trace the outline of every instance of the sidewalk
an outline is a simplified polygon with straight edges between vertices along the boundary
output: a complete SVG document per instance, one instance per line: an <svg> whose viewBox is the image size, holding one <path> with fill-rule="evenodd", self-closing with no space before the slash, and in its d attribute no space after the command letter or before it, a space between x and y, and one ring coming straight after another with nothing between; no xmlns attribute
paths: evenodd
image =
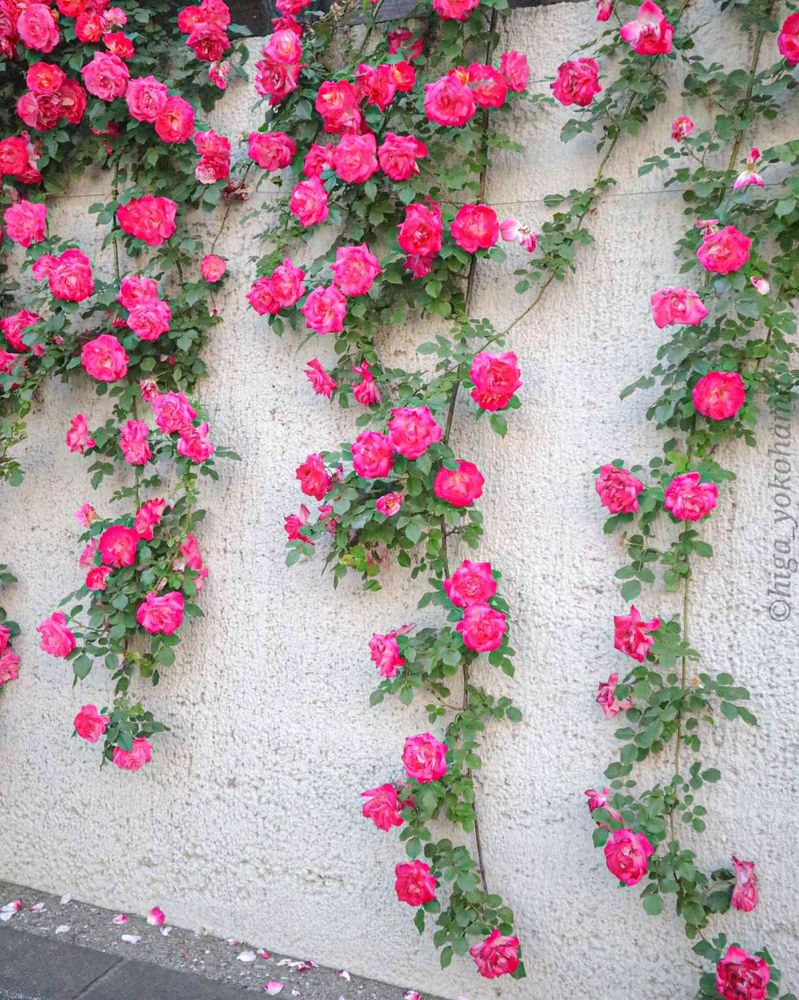
<svg viewBox="0 0 799 1000"><path fill-rule="evenodd" d="M230 942L173 927L167 934L130 913L125 924L113 924L114 912L47 894L0 881L0 906L19 898L23 908L0 926L0 1000L235 1000L244 1000L246 994L277 995L284 1000L404 1000L405 989L349 975L346 971L319 967L307 959L300 961L261 951L261 946L242 942ZM272 994L264 991L266 982L272 983ZM255 952L254 960L243 962L238 956L250 957ZM132 942L122 940L122 936L137 938Z"/></svg>

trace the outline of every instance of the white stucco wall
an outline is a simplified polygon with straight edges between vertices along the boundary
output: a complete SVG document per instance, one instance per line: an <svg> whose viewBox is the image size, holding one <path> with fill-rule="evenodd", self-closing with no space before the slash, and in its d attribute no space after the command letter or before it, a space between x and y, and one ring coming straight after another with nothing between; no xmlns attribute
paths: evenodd
<svg viewBox="0 0 799 1000"><path fill-rule="evenodd" d="M407 909L394 900L392 872L401 846L360 818L359 792L398 773L404 735L428 728L421 708L367 705L375 677L366 649L369 635L414 619L416 592L400 572L389 577L381 594L365 596L353 580L333 592L318 563L284 569L282 517L299 504L293 469L312 448L331 447L351 434L350 418L309 395L302 362L328 346L276 339L246 305L250 224L231 226L219 251L231 256L233 272L220 305L225 319L207 356L212 374L203 388L215 439L243 454L205 493L209 515L201 540L212 571L201 600L207 615L185 635L177 664L146 699L173 729L158 745L156 764L137 776L96 767L97 754L70 739L72 716L84 701L103 701L108 690L101 671L74 691L64 665L37 650L35 624L78 582L75 510L88 496L85 463L62 445L68 416L79 409L104 410L88 391L50 384L32 417L30 439L21 452L28 475L20 490L0 489L4 522L2 556L22 578L5 603L23 626L21 678L0 697L0 876L120 909L145 912L157 901L172 923L241 939L447 997L601 1000L692 996L698 971L675 917L646 918L634 891L619 891L593 847L582 789L596 785L612 752L612 729L593 704L597 680L624 666L612 649L612 616L623 608L612 576L620 561L617 543L604 537L590 469L617 455L644 461L661 445L643 417L644 398L619 402L619 389L650 368L662 337L648 318L648 294L678 277L671 249L683 226L679 194L662 192L657 174L638 179L637 164L668 142L668 124L681 107L677 74L670 104L636 141L625 141L610 170L620 183L590 220L597 246L580 254L578 277L550 290L542 308L516 330L512 343L524 372L523 404L504 443L465 415L456 422L457 448L486 472L484 557L501 567L514 616L517 680L488 679L513 694L525 711L525 722L488 731L479 807L490 883L515 908L529 972L526 982L481 983L468 959L441 973L428 937L418 939ZM767 426L757 452L741 448L724 459L740 472L707 528L717 556L699 571L692 608L694 639L710 668L730 668L752 691L760 729L723 725L706 747L726 778L708 793L709 821L699 854L711 868L728 862L731 853L757 860L763 893L756 913L724 924L750 948L768 943L794 991L799 985L796 889L799 873L795 653L799 610L778 624L766 612L773 537ZM490 176L489 201L535 225L548 215L540 200L549 191L587 185L597 163L589 141L561 147L557 133L568 112L552 109L517 119L526 154L506 157ZM508 23L505 44L525 50L539 81L595 29L592 4L570 3L515 13ZM509 268L481 267L477 308L502 325L519 311ZM86 210L94 181L86 179L78 193L57 203L55 228L97 240ZM745 46L715 18L700 33L700 45L745 62ZM228 133L252 123L251 91L237 90L223 106ZM675 602L651 594L642 599L645 613L676 612ZM794 426L792 461L799 464L799 426ZM407 353L412 337L385 347Z"/></svg>

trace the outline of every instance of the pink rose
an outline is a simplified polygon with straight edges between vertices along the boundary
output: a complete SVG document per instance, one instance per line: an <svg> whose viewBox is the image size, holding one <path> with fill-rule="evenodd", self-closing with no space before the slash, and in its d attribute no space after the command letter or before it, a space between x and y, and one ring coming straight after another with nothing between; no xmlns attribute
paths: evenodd
<svg viewBox="0 0 799 1000"><path fill-rule="evenodd" d="M162 110L168 98L168 87L151 75L146 77L130 79L125 96L130 115L137 120L154 123Z"/></svg>
<svg viewBox="0 0 799 1000"><path fill-rule="evenodd" d="M273 293L273 282L271 276L263 276L256 279L247 293L247 299L252 308L260 315L277 315L281 308Z"/></svg>
<svg viewBox="0 0 799 1000"><path fill-rule="evenodd" d="M43 52L48 54L59 42L60 38L57 25L52 12L47 5L40 3L31 3L21 11L16 22L16 29L23 44L28 48Z"/></svg>
<svg viewBox="0 0 799 1000"><path fill-rule="evenodd" d="M515 972L519 965L519 942L518 937L502 936L499 930L494 929L486 939L469 950L481 976L490 979Z"/></svg>
<svg viewBox="0 0 799 1000"><path fill-rule="evenodd" d="M82 707L74 719L73 725L78 737L90 743L97 743L100 737L104 735L110 720L109 716L100 715L95 704L87 704Z"/></svg>
<svg viewBox="0 0 799 1000"><path fill-rule="evenodd" d="M66 625L66 617L63 612L57 611L38 625L37 630L41 636L39 646L45 652L54 657L66 659L75 648L76 644L75 636Z"/></svg>
<svg viewBox="0 0 799 1000"><path fill-rule="evenodd" d="M158 300L158 284L154 279L133 275L128 275L121 279L120 290L116 300L126 309L131 310L143 303Z"/></svg>
<svg viewBox="0 0 799 1000"><path fill-rule="evenodd" d="M102 566L93 566L88 570L85 582L87 589L94 591L102 591L106 589L107 579L113 572L110 567Z"/></svg>
<svg viewBox="0 0 799 1000"><path fill-rule="evenodd" d="M373 633L369 643L370 655L373 662L378 668L381 676L388 679L396 677L401 667L405 665L405 661L400 653L397 640L397 636L405 633L412 629L413 625L407 625L399 629L386 634Z"/></svg>
<svg viewBox="0 0 799 1000"><path fill-rule="evenodd" d="M212 130L194 133L193 140L200 157L195 169L195 177L199 183L210 184L228 178L230 173L230 157L231 147L229 139Z"/></svg>
<svg viewBox="0 0 799 1000"><path fill-rule="evenodd" d="M500 72L489 65L477 63L471 63L468 68L468 81L471 85L474 98L477 105L482 108L499 108L503 106L507 98L508 86L506 79Z"/></svg>
<svg viewBox="0 0 799 1000"><path fill-rule="evenodd" d="M114 747L112 761L115 766L124 770L137 771L152 760L151 745L146 738L141 737L133 739L131 751L127 751L118 746Z"/></svg>
<svg viewBox="0 0 799 1000"><path fill-rule="evenodd" d="M409 460L415 460L422 456L430 446L440 441L442 436L442 429L427 406L419 407L404 407L392 409L387 428L389 440L395 451Z"/></svg>
<svg viewBox="0 0 799 1000"><path fill-rule="evenodd" d="M0 652L0 686L17 679L19 675L19 669L20 659L11 646L7 645Z"/></svg>
<svg viewBox="0 0 799 1000"><path fill-rule="evenodd" d="M468 19L472 11L476 9L479 4L479 0L433 0L433 8L440 17L444 20L453 20L464 22Z"/></svg>
<svg viewBox="0 0 799 1000"><path fill-rule="evenodd" d="M155 417L156 424L162 432L167 434L178 433L191 425L197 414L183 393L175 392L170 392L163 394L157 394L149 401Z"/></svg>
<svg viewBox="0 0 799 1000"><path fill-rule="evenodd" d="M644 488L644 484L626 469L619 468L611 464L606 464L601 467L599 475L596 480L595 487L601 502L613 515L620 514L634 513L639 507L638 497Z"/></svg>
<svg viewBox="0 0 799 1000"><path fill-rule="evenodd" d="M38 281L46 277L52 294L60 300L81 302L94 292L94 284L91 266L88 257L77 249L70 249L65 251L58 257L46 255L35 262L32 269L33 277Z"/></svg>
<svg viewBox="0 0 799 1000"><path fill-rule="evenodd" d="M703 242L698 248L696 256L704 268L709 271L725 275L738 270L749 260L752 240L739 231L736 227L729 225L717 231L710 231L710 226L703 234Z"/></svg>
<svg viewBox="0 0 799 1000"><path fill-rule="evenodd" d="M489 652L499 648L502 644L507 628L506 615L492 608L487 604L469 604L465 609L463 617L456 627L456 631L460 632L464 644L468 649L478 652Z"/></svg>
<svg viewBox="0 0 799 1000"><path fill-rule="evenodd" d="M427 783L438 781L446 772L447 767L446 760L447 747L428 733L425 733L406 738L403 751L402 760L408 777L420 783Z"/></svg>
<svg viewBox="0 0 799 1000"><path fill-rule="evenodd" d="M767 962L762 958L755 956L736 946L730 946L722 959L718 962L716 972L716 988L719 996L727 1000L766 1000L771 974Z"/></svg>
<svg viewBox="0 0 799 1000"><path fill-rule="evenodd" d="M784 22L780 30L778 37L778 50L791 67L799 62L799 11L789 15Z"/></svg>
<svg viewBox="0 0 799 1000"><path fill-rule="evenodd" d="M553 95L558 102L565 106L575 104L581 107L587 107L602 88L598 81L599 65L595 60L588 58L581 58L574 61L566 61L558 67L556 80L550 85Z"/></svg>
<svg viewBox="0 0 799 1000"><path fill-rule="evenodd" d="M442 221L440 207L435 203L426 204L412 203L406 207L404 220L398 227L397 241L401 249L411 255L427 258L431 258L440 252L442 244Z"/></svg>
<svg viewBox="0 0 799 1000"><path fill-rule="evenodd" d="M290 258L285 258L282 264L276 267L271 277L271 292L279 307L288 308L296 304L304 293L305 289L304 283L305 273L303 269L294 265Z"/></svg>
<svg viewBox="0 0 799 1000"><path fill-rule="evenodd" d="M437 881L431 873L430 866L424 862L417 860L405 863L400 863L395 866L395 888L398 900L412 906L417 907L436 898Z"/></svg>
<svg viewBox="0 0 799 1000"><path fill-rule="evenodd" d="M133 528L137 535L145 541L149 541L153 539L155 527L159 524L166 506L166 500L154 498L145 502L137 511L134 519Z"/></svg>
<svg viewBox="0 0 799 1000"><path fill-rule="evenodd" d="M372 820L377 828L384 831L388 831L393 827L402 825L403 821L400 814L401 808L395 786L391 784L385 784L363 792L360 796L367 799L362 808L362 813L365 818Z"/></svg>
<svg viewBox="0 0 799 1000"><path fill-rule="evenodd" d="M420 170L416 160L426 157L428 152L426 144L413 137L406 135L399 135L392 132L386 132L384 140L377 151L379 166L389 178L395 181L406 181Z"/></svg>
<svg viewBox="0 0 799 1000"><path fill-rule="evenodd" d="M72 419L66 435L66 443L70 451L84 454L87 449L95 448L96 441L90 436L87 421L84 414L78 413Z"/></svg>
<svg viewBox="0 0 799 1000"><path fill-rule="evenodd" d="M318 454L312 454L295 470L295 478L300 482L302 493L321 501L330 491L332 483L331 478L327 471L322 457Z"/></svg>
<svg viewBox="0 0 799 1000"><path fill-rule="evenodd" d="M463 460L458 460L456 469L452 470L442 466L437 473L434 482L434 492L437 497L457 507L464 507L469 506L482 495L485 479L473 463Z"/></svg>
<svg viewBox="0 0 799 1000"><path fill-rule="evenodd" d="M676 118L672 121L671 136L676 141L682 141L693 133L695 126L694 122L687 114Z"/></svg>
<svg viewBox="0 0 799 1000"><path fill-rule="evenodd" d="M144 602L139 605L136 615L137 622L150 634L158 634L171 635L182 625L185 601L182 593L178 591L172 591L159 596L153 592L148 593Z"/></svg>
<svg viewBox="0 0 799 1000"><path fill-rule="evenodd" d="M26 249L34 243L44 240L46 235L46 220L47 210L45 205L41 203L35 203L22 199L13 203L5 210L4 217L7 238Z"/></svg>
<svg viewBox="0 0 799 1000"><path fill-rule="evenodd" d="M644 0L638 11L638 18L623 25L620 32L621 38L633 47L636 53L643 55L653 55L669 53L672 48L672 41L674 30L663 15L661 8L651 0Z"/></svg>
<svg viewBox="0 0 799 1000"><path fill-rule="evenodd" d="M501 53L500 60L500 71L507 81L509 89L515 92L521 92L525 90L528 84L530 71L526 55L514 50Z"/></svg>
<svg viewBox="0 0 799 1000"><path fill-rule="evenodd" d="M609 20L613 10L614 4L614 0L595 0L595 6L597 11L596 20L602 22Z"/></svg>
<svg viewBox="0 0 799 1000"><path fill-rule="evenodd" d="M215 254L205 254L201 260L200 271L204 280L210 284L218 282L224 275L227 269L227 264L225 259Z"/></svg>
<svg viewBox="0 0 799 1000"><path fill-rule="evenodd" d="M471 89L455 74L451 73L434 82L425 85L425 93L423 105L425 114L429 121L443 126L462 127L474 116L477 106Z"/></svg>
<svg viewBox="0 0 799 1000"><path fill-rule="evenodd" d="M491 563L487 562L478 563L465 559L450 577L443 581L443 589L451 603L457 607L464 608L474 604L486 604L495 594L497 590L497 583L493 575Z"/></svg>
<svg viewBox="0 0 799 1000"><path fill-rule="evenodd" d="M300 36L290 29L282 29L274 32L266 38L266 42L262 48L263 55L267 58L284 64L299 63L302 58L302 46Z"/></svg>
<svg viewBox="0 0 799 1000"><path fill-rule="evenodd" d="M177 453L197 464L207 461L214 453L215 447L208 437L209 433L209 426L206 422L196 427L189 425L183 426L179 431L179 438L177 444Z"/></svg>
<svg viewBox="0 0 799 1000"><path fill-rule="evenodd" d="M313 359L308 362L305 370L305 374L312 387L314 392L327 398L331 397L332 393L337 387L337 383L330 375L318 359Z"/></svg>
<svg viewBox="0 0 799 1000"><path fill-rule="evenodd" d="M735 883L731 897L731 906L739 911L748 912L754 910L758 902L758 882L755 870L755 863L750 861L740 861L733 856L733 861L735 877Z"/></svg>
<svg viewBox="0 0 799 1000"><path fill-rule="evenodd" d="M451 227L451 234L457 245L468 252L473 253L480 249L488 249L495 245L499 238L499 225L496 213L493 209L485 205L464 205L459 208Z"/></svg>
<svg viewBox="0 0 799 1000"><path fill-rule="evenodd" d="M335 262L329 266L334 274L334 283L345 296L352 297L367 294L370 290L376 277L382 273L382 269L376 256L370 252L366 244L351 246L341 246L337 248Z"/></svg>
<svg viewBox="0 0 799 1000"><path fill-rule="evenodd" d="M365 183L379 168L376 154L377 146L375 137L370 131L363 134L347 134L342 136L333 153L334 167L337 176L346 183Z"/></svg>
<svg viewBox="0 0 799 1000"><path fill-rule="evenodd" d="M694 407L702 415L716 421L730 418L736 415L746 402L746 391L744 381L738 372L708 372L693 386L692 395Z"/></svg>
<svg viewBox="0 0 799 1000"><path fill-rule="evenodd" d="M171 309L167 303L158 299L149 299L139 303L130 310L127 322L128 327L142 340L151 342L156 341L163 333L170 331L171 317Z"/></svg>
<svg viewBox="0 0 799 1000"><path fill-rule="evenodd" d="M356 86L368 104L376 105L384 113L396 95L398 87L392 71L393 67L387 64L382 64L376 67L363 64L359 64L356 74Z"/></svg>
<svg viewBox="0 0 799 1000"><path fill-rule="evenodd" d="M660 626L660 621L657 617L645 622L635 606L631 605L629 615L614 616L614 648L639 662L644 661L654 641L652 637L645 633L657 631Z"/></svg>
<svg viewBox="0 0 799 1000"><path fill-rule="evenodd" d="M753 146L748 153L745 169L738 175L733 184L733 190L738 191L753 185L763 188L765 183L763 178L757 171L758 163L760 156L760 150Z"/></svg>
<svg viewBox="0 0 799 1000"><path fill-rule="evenodd" d="M41 322L42 317L35 313L27 310L23 310L10 316L0 319L0 329L11 347L16 351L23 352L28 351L28 346L23 339L23 331Z"/></svg>
<svg viewBox="0 0 799 1000"><path fill-rule="evenodd" d="M697 293L682 287L667 287L654 292L651 297L651 310L653 319L657 327L661 329L668 325L676 324L690 326L698 326L707 315L708 311L703 304Z"/></svg>
<svg viewBox="0 0 799 1000"><path fill-rule="evenodd" d="M375 502L375 509L385 517L390 517L396 515L399 511L405 498L405 494L395 491L378 498Z"/></svg>
<svg viewBox="0 0 799 1000"><path fill-rule="evenodd" d="M389 475L393 467L393 448L387 436L375 431L363 430L352 444L353 469L359 477L369 479L382 478Z"/></svg>
<svg viewBox="0 0 799 1000"><path fill-rule="evenodd" d="M633 886L639 883L648 871L648 859L656 851L645 835L629 829L617 829L612 831L604 849L607 867L613 875L627 886Z"/></svg>
<svg viewBox="0 0 799 1000"><path fill-rule="evenodd" d="M123 231L151 246L160 246L173 235L177 228L175 221L177 204L169 198L147 195L132 199L124 205L120 204L116 211L116 218Z"/></svg>
<svg viewBox="0 0 799 1000"><path fill-rule="evenodd" d="M89 502L82 504L76 513L76 518L79 524L85 527L89 527L98 517L97 512Z"/></svg>
<svg viewBox="0 0 799 1000"><path fill-rule="evenodd" d="M188 532L181 544L179 550L185 565L178 561L175 567L182 571L187 568L198 574L194 581L196 589L200 590L209 574L208 567L204 565L196 536Z"/></svg>
<svg viewBox="0 0 799 1000"><path fill-rule="evenodd" d="M632 706L632 698L630 697L620 701L616 697L616 691L618 684L618 673L615 672L611 674L606 682L600 682L598 686L598 693L596 699L596 703L600 705L604 714L608 718L613 718L621 712L626 711Z"/></svg>
<svg viewBox="0 0 799 1000"><path fill-rule="evenodd" d="M89 375L99 381L106 382L113 382L126 377L129 358L126 352L117 338L110 334L103 334L84 344L81 353L81 362L83 367Z"/></svg>
<svg viewBox="0 0 799 1000"><path fill-rule="evenodd" d="M139 542L139 536L133 529L120 525L113 525L105 530L99 538L98 549L103 564L116 568L120 568L133 565L136 560L137 547Z"/></svg>
<svg viewBox="0 0 799 1000"><path fill-rule="evenodd" d="M511 352L504 352L500 354L478 353L473 359L470 371L470 377L474 386L470 394L472 398L481 409L495 411L503 409L509 404L515 393L521 386L520 371L515 353Z"/></svg>
<svg viewBox="0 0 799 1000"><path fill-rule="evenodd" d="M303 173L308 177L320 177L323 171L333 169L333 156L334 146L331 142L323 146L313 142L303 160Z"/></svg>
<svg viewBox="0 0 799 1000"><path fill-rule="evenodd" d="M716 484L700 482L701 476L699 472L691 472L676 476L665 490L664 507L679 521L697 521L709 514L716 507L718 500L718 488Z"/></svg>
<svg viewBox="0 0 799 1000"><path fill-rule="evenodd" d="M166 143L183 143L188 141L194 133L194 111L192 105L182 97L172 96L167 98L154 123L156 134Z"/></svg>
<svg viewBox="0 0 799 1000"><path fill-rule="evenodd" d="M124 60L130 60L135 53L135 48L131 39L121 32L112 32L103 35L103 42L109 52Z"/></svg>
<svg viewBox="0 0 799 1000"><path fill-rule="evenodd" d="M315 225L327 219L329 213L327 192L319 177L313 177L306 181L299 182L292 191L289 203L289 209L303 227Z"/></svg>
<svg viewBox="0 0 799 1000"><path fill-rule="evenodd" d="M305 543L313 545L314 544L307 536L302 533L302 529L309 519L310 511L306 505L302 503L299 514L293 514L285 516L284 521L284 527L289 541L294 541L299 540Z"/></svg>
<svg viewBox="0 0 799 1000"><path fill-rule="evenodd" d="M197 59L213 63L217 63L230 47L230 41L226 32L218 25L210 23L198 23L191 30L186 40L186 44L193 52Z"/></svg>
<svg viewBox="0 0 799 1000"><path fill-rule="evenodd" d="M289 94L297 89L301 67L299 63L286 64L270 58L264 58L255 64L256 73L254 83L256 91L262 97L269 96L269 104L273 106L279 103Z"/></svg>
<svg viewBox="0 0 799 1000"><path fill-rule="evenodd" d="M106 102L111 102L118 98L123 97L126 93L130 76L127 65L119 56L99 51L94 51L92 60L82 68L81 73L87 91L94 96Z"/></svg>
<svg viewBox="0 0 799 1000"><path fill-rule="evenodd" d="M357 402L368 407L380 402L381 398L381 391L375 380L370 367L367 362L363 361L360 365L352 367L353 372L361 376L361 380L352 384L353 395Z"/></svg>
<svg viewBox="0 0 799 1000"><path fill-rule="evenodd" d="M257 165L268 171L275 171L283 169L291 164L292 160L296 154L296 144L286 133L277 131L268 133L252 132L248 138L248 155Z"/></svg>
<svg viewBox="0 0 799 1000"><path fill-rule="evenodd" d="M616 821L622 822L622 815L610 805L609 800L612 793L609 788L605 787L599 791L592 789L586 790L584 794L588 797L588 805L589 811L592 816L597 809L601 809L606 812ZM608 824L601 821L597 821L597 825L609 830L610 828Z"/></svg>
<svg viewBox="0 0 799 1000"><path fill-rule="evenodd" d="M347 308L347 299L337 287L331 285L317 287L309 294L300 309L306 319L306 327L322 335L341 332L344 328L344 324Z"/></svg>

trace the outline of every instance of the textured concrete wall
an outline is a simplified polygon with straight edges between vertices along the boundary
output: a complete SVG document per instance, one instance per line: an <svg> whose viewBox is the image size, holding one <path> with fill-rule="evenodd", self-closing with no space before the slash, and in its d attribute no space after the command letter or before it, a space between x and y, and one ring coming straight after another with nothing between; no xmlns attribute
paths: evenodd
<svg viewBox="0 0 799 1000"><path fill-rule="evenodd" d="M611 616L623 608L612 578L621 554L603 534L590 469L617 454L644 461L660 444L643 418L644 398L619 402L619 389L650 367L662 335L647 317L650 290L678 277L671 248L683 225L679 195L661 192L657 175L637 178L637 164L668 142L668 122L681 108L676 75L671 103L637 140L624 142L610 170L620 183L591 218L597 246L581 254L578 277L550 290L543 307L515 331L513 342L524 372L523 403L503 443L463 414L457 425L457 448L487 472L485 557L501 567L514 616L519 675L512 684L491 676L491 686L511 690L525 710L525 723L488 732L479 808L491 885L515 907L527 957L527 982L480 983L467 960L442 973L427 938L418 940L406 910L393 899L392 868L401 857L398 842L360 819L358 792L397 773L403 736L427 728L421 710L367 706L375 675L367 654L368 636L414 618L415 589L398 573L379 595L364 595L349 581L334 594L318 563L284 569L282 516L298 506L293 469L311 448L333 446L352 432L348 418L308 395L301 364L322 347L276 339L243 301L249 278L246 246L257 225L232 226L221 249L234 260L204 389L215 440L235 447L245 458L206 492L209 517L201 540L212 569L202 600L207 614L184 639L178 663L148 699L173 730L158 746L157 762L139 777L96 767L96 754L70 740L70 720L81 703L106 697L101 673L74 691L64 667L36 649L34 626L78 580L74 511L88 495L84 463L62 445L67 417L83 407L99 414L104 406L77 388L50 385L32 419L23 488L3 491L3 556L21 576L8 609L24 625L22 678L0 698L0 876L140 913L158 902L173 923L243 939L449 997L587 998L691 997L697 973L676 919L645 917L634 891L619 891L592 846L582 789L596 784L612 751L611 730L593 703L596 681L622 665L611 647ZM712 668L730 668L751 688L761 728L723 727L707 741L707 756L725 771L724 783L709 791L710 820L699 853L710 867L728 862L731 853L758 860L763 904L751 917L726 921L749 947L767 941L795 990L799 979L795 887L799 878L795 656L798 614L779 624L766 611L774 532L770 502L769 428L763 427L761 448L724 456L739 473L707 528L717 555L699 574L692 608L694 639ZM545 216L543 194L589 183L597 160L588 142L561 148L557 133L567 113L558 108L520 117L516 125L527 152L503 160L490 176L490 201L536 226ZM517 12L506 27L506 44L526 50L539 81L595 29L591 4L564 4ZM510 272L480 268L478 308L501 325L518 312ZM92 195L91 180L58 205L56 226L97 242L85 213ZM743 62L749 57L738 34L725 37L718 17L701 29L700 44ZM251 91L229 96L224 125L230 132L251 123ZM675 611L673 601L646 596L645 613ZM407 356L411 335L384 347ZM799 463L799 425L792 460Z"/></svg>

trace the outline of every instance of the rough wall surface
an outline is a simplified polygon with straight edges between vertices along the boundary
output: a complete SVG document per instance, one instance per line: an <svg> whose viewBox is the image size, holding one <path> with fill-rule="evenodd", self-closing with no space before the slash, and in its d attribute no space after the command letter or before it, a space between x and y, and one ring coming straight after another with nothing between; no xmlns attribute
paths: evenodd
<svg viewBox="0 0 799 1000"><path fill-rule="evenodd" d="M619 389L650 368L661 336L648 317L648 294L678 277L671 248L683 225L678 193L663 193L657 175L637 178L637 165L668 142L668 122L681 108L676 76L671 101L639 138L622 143L610 172L620 181L590 220L597 246L581 254L577 277L549 290L544 306L517 328L512 344L524 372L523 404L502 444L463 412L456 431L456 448L486 472L484 557L501 567L514 616L519 675L506 685L526 711L524 723L489 731L479 808L490 882L515 908L529 968L526 982L480 983L467 960L442 973L428 938L418 939L405 908L394 900L392 870L401 853L398 842L360 819L358 793L397 772L404 735L428 728L422 710L367 706L375 676L366 651L369 636L413 619L416 590L397 573L379 595L363 595L353 581L333 592L318 563L284 569L282 517L299 503L292 472L309 450L332 446L352 433L349 418L308 395L301 363L328 346L275 338L244 302L255 222L233 224L217 250L230 256L234 273L219 304L225 319L207 356L212 373L203 390L215 438L245 456L205 492L209 517L201 541L212 571L202 597L206 615L182 641L178 663L147 699L173 731L158 744L157 763L138 776L96 767L97 755L70 739L70 721L81 703L106 697L103 673L73 691L63 665L37 650L34 627L78 581L75 510L88 496L85 468L62 444L68 416L80 409L99 414L106 405L74 387L49 385L31 421L24 486L0 491L4 514L3 555L22 579L9 595L8 610L23 626L21 678L0 698L0 876L120 909L144 912L157 901L172 923L243 939L447 997L594 1000L692 996L698 972L675 918L646 918L633 891L619 891L593 847L582 790L596 784L611 753L611 729L593 703L596 681L621 665L611 646L611 616L622 608L612 575L621 560L614 541L604 538L590 470L615 456L644 461L660 443L643 418L646 399L618 400ZM773 560L772 430L764 424L761 447L726 456L739 473L708 528L716 553L694 586L693 639L711 667L730 667L752 691L760 728L724 726L707 742L707 756L724 770L724 781L709 791L710 821L699 855L711 867L728 863L731 853L758 860L763 900L756 913L726 925L752 948L767 940L793 989L799 985L796 885L799 879L795 657L799 608L783 623L771 620L767 606ZM557 135L566 113L558 108L514 123L526 152L501 159L490 176L489 201L535 226L547 215L540 199L549 191L588 185L597 161L588 141L562 148ZM591 5L579 3L519 11L508 21L506 44L526 51L539 81L595 30ZM510 268L480 270L478 309L501 325L519 312ZM87 248L99 242L85 211L100 180L84 179L80 190L57 204L55 229L80 234ZM699 43L744 63L746 42L707 18ZM240 89L226 99L224 127L231 135L253 123L251 91ZM646 614L676 611L674 603L651 595L641 608ZM419 332L384 347L407 356ZM794 425L793 468L799 460L799 426Z"/></svg>

